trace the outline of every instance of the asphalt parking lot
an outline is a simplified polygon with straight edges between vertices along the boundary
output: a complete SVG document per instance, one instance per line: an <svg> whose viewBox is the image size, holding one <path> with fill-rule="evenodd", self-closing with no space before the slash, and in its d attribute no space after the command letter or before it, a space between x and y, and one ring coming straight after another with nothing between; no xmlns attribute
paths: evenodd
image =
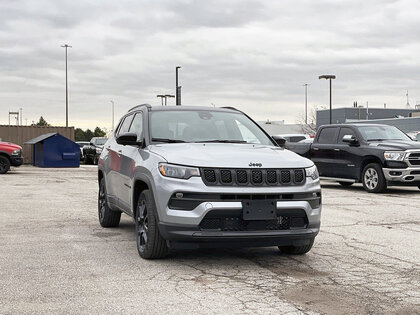
<svg viewBox="0 0 420 315"><path fill-rule="evenodd" d="M323 209L321 231L311 252L304 256L289 256L280 254L277 248L266 248L231 250L210 250L178 252L163 260L145 261L137 255L133 223L127 216L123 217L119 228L104 229L99 226L97 218L97 195L96 166L83 166L78 169L43 169L24 166L0 177L0 314L58 313L75 314L114 313L167 314L196 314L200 313L237 314L241 313L264 314L347 314L352 313L381 314L386 313L413 314L420 310L420 191L416 188L393 188L384 194L367 194L360 185L344 189L335 183L323 183Z"/></svg>

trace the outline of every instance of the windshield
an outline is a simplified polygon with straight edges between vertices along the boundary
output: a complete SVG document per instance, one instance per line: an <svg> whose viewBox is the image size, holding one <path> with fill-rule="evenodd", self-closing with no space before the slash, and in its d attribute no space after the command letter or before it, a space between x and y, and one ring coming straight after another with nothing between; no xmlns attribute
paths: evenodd
<svg viewBox="0 0 420 315"><path fill-rule="evenodd" d="M95 142L96 145L104 145L106 143L107 139L105 138L101 139L96 139Z"/></svg>
<svg viewBox="0 0 420 315"><path fill-rule="evenodd" d="M240 113L223 112L219 111L193 110L172 111L160 111L152 112L150 120L151 140L165 142L216 142L239 143L248 143L269 145L273 145L272 142L256 124L244 115Z"/></svg>
<svg viewBox="0 0 420 315"><path fill-rule="evenodd" d="M367 126L365 127L359 127L359 130L362 136L365 141L375 141L392 140L413 141L407 135L397 128L393 126Z"/></svg>

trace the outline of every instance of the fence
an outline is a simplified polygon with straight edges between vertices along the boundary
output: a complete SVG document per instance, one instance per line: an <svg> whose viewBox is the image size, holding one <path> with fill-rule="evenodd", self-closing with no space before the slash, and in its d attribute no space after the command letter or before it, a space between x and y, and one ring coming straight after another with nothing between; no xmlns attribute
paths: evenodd
<svg viewBox="0 0 420 315"><path fill-rule="evenodd" d="M38 136L42 135L46 133L58 133L67 138L74 141L74 127L62 127L50 126L46 127L36 126L28 126L6 125L0 125L0 137L1 141L6 142L11 142L19 145L23 147L24 163L32 163L32 145L24 144L25 142Z"/></svg>

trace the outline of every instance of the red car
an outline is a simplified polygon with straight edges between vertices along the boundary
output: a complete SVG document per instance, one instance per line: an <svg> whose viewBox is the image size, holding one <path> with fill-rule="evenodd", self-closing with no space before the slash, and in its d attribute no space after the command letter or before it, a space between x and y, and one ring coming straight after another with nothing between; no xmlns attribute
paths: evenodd
<svg viewBox="0 0 420 315"><path fill-rule="evenodd" d="M17 167L23 164L22 147L16 144L4 142L0 142L0 174L4 174L8 172L10 168L10 166L14 166Z"/></svg>

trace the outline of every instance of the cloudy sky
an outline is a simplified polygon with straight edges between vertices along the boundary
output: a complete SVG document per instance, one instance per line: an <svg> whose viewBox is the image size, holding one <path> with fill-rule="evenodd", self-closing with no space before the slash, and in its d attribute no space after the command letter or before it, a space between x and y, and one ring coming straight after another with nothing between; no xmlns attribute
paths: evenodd
<svg viewBox="0 0 420 315"><path fill-rule="evenodd" d="M234 106L245 111L258 120L284 120L293 124L302 116L304 107L304 83L309 83L309 107L328 105L328 82L317 78L320 74L333 73L338 77L333 83L334 107L351 106L354 101L374 107L382 107L385 102L390 107L405 108L407 89L413 106L420 98L420 1L402 1L381 0L376 1L296 0L289 1L265 0L179 0L129 1L81 0L61 1L1 0L0 8L0 124L8 122L8 111L23 108L23 122L37 120L42 115L50 124L65 125L65 74L64 49L59 46L67 42L74 47L69 50L69 125L85 128L98 125L109 129L111 125L111 99L115 102L116 120L133 105L144 103L161 105L155 94L174 94L175 66L181 64L180 77L183 104L206 106Z"/></svg>

